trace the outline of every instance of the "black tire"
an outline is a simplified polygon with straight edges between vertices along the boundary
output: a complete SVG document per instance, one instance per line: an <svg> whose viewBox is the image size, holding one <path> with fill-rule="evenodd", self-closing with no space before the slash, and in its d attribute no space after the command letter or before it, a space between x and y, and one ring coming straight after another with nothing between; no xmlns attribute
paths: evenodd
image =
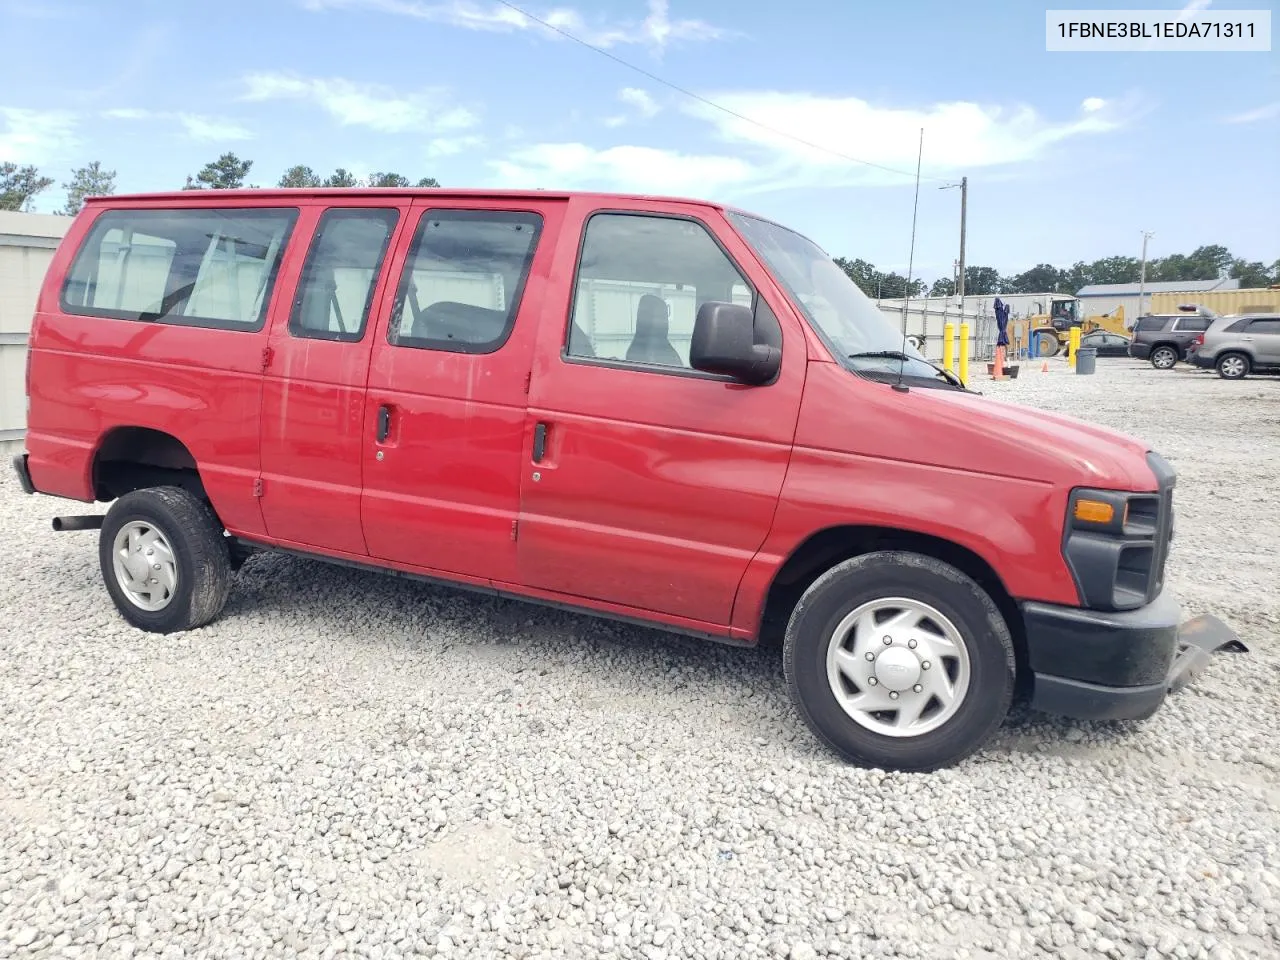
<svg viewBox="0 0 1280 960"><path fill-rule="evenodd" d="M1166 345L1159 345L1152 350L1149 357L1151 365L1157 369L1174 369L1179 359L1178 351L1174 347Z"/></svg>
<svg viewBox="0 0 1280 960"><path fill-rule="evenodd" d="M194 629L210 622L222 611L229 594L233 577L228 546L222 526L210 506L182 488L169 486L143 489L126 494L115 501L106 513L99 538L99 558L104 583L118 611L130 624L145 631L165 634ZM115 539L125 526L139 522L157 530L171 546L172 565L176 572L176 585L160 609L148 610L131 600L115 569Z"/></svg>
<svg viewBox="0 0 1280 960"><path fill-rule="evenodd" d="M1217 358L1215 365L1216 371L1221 379L1236 380L1242 379L1248 375L1251 369L1250 359L1246 354L1232 351L1224 353Z"/></svg>
<svg viewBox="0 0 1280 960"><path fill-rule="evenodd" d="M1055 334L1045 332L1035 333L1036 339L1037 356L1041 358L1053 358L1059 353L1061 346Z"/></svg>
<svg viewBox="0 0 1280 960"><path fill-rule="evenodd" d="M816 736L842 757L858 765L900 771L927 771L953 765L988 742L1007 715L1014 691L1016 673L1015 654L1008 626L991 598L977 583L956 568L928 556L908 552L881 551L843 561L819 577L805 592L792 614L784 642L784 669L789 691L803 719ZM952 716L935 729L911 737L880 734L858 722L840 705L828 679L827 656L833 633L847 615L866 603L883 598L901 598L926 604L951 621L962 640L969 659L969 687Z"/></svg>

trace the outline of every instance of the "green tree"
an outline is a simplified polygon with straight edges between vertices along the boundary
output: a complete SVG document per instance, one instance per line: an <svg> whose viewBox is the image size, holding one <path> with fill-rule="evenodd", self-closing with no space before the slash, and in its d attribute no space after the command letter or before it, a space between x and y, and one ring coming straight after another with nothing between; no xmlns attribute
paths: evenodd
<svg viewBox="0 0 1280 960"><path fill-rule="evenodd" d="M336 169L332 175L325 179L323 186L331 188L353 188L359 186L359 181L355 176L345 169L340 167Z"/></svg>
<svg viewBox="0 0 1280 960"><path fill-rule="evenodd" d="M73 216L79 213L87 197L114 195L116 171L104 171L99 161L94 161L86 166L73 170L71 181L62 185L68 194L61 214Z"/></svg>
<svg viewBox="0 0 1280 960"><path fill-rule="evenodd" d="M1138 282L1140 277L1140 263L1137 258L1125 256L1112 256L1094 261L1089 267L1089 283L1100 284L1121 284Z"/></svg>
<svg viewBox="0 0 1280 960"><path fill-rule="evenodd" d="M1062 286L1065 281L1065 274L1052 264L1042 263L1006 280L1002 292L1013 293L1062 292Z"/></svg>
<svg viewBox="0 0 1280 960"><path fill-rule="evenodd" d="M188 176L184 189L235 189L245 187L244 181L254 161L241 159L231 152L226 152L215 161L206 164L194 179Z"/></svg>
<svg viewBox="0 0 1280 960"><path fill-rule="evenodd" d="M412 185L407 178L397 173L385 172L371 174L365 184L371 188L407 188Z"/></svg>
<svg viewBox="0 0 1280 960"><path fill-rule="evenodd" d="M954 279L950 278L940 278L934 282L929 291L929 297L953 297L956 292L956 284Z"/></svg>
<svg viewBox="0 0 1280 960"><path fill-rule="evenodd" d="M1270 269L1260 261L1248 262L1242 259L1236 259L1231 266L1229 277L1240 280L1240 286L1244 288L1252 288L1265 287L1273 283L1280 282L1276 277L1276 268L1280 266L1280 260Z"/></svg>
<svg viewBox="0 0 1280 960"><path fill-rule="evenodd" d="M965 277L964 292L966 296L973 295L989 295L1001 292L1002 286L1002 279L998 271L994 268L981 266L966 266L965 271Z"/></svg>
<svg viewBox="0 0 1280 960"><path fill-rule="evenodd" d="M279 180L278 186L284 188L306 188L319 187L323 184L321 178L309 166L297 165L288 169Z"/></svg>
<svg viewBox="0 0 1280 960"><path fill-rule="evenodd" d="M53 178L41 176L36 166L30 165L20 167L12 162L2 162L0 166L0 210L17 211L30 211L35 197L54 184Z"/></svg>
<svg viewBox="0 0 1280 960"><path fill-rule="evenodd" d="M423 188L438 188L442 185L435 178L429 177L423 177L416 183L416 187Z"/></svg>

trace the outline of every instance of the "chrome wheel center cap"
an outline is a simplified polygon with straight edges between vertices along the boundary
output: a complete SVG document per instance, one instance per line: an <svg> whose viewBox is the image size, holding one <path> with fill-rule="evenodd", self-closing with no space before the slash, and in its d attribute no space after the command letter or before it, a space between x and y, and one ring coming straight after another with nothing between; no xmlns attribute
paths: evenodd
<svg viewBox="0 0 1280 960"><path fill-rule="evenodd" d="M900 646L892 646L877 655L874 665L874 674L878 682L883 685L886 689L899 692L911 689L919 680L921 674L920 661L911 650Z"/></svg>

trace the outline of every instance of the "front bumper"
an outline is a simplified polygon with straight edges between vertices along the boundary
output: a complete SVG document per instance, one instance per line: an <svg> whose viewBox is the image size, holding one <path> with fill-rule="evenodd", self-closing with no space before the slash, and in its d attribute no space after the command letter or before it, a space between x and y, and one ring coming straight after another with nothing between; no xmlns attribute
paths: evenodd
<svg viewBox="0 0 1280 960"><path fill-rule="evenodd" d="M1103 612L1032 602L1022 604L1026 631L1029 665L1033 674L1031 708L1048 713L1089 720L1144 719L1157 711L1167 696L1193 679L1217 650L1247 650L1233 630L1217 618L1207 614L1180 623L1181 608L1168 589L1146 606L1131 611Z"/></svg>
<svg viewBox="0 0 1280 960"><path fill-rule="evenodd" d="M30 474L27 464L27 453L14 456L12 460L12 465L18 476L19 482L23 490L27 494L34 494L36 491L30 476Z"/></svg>

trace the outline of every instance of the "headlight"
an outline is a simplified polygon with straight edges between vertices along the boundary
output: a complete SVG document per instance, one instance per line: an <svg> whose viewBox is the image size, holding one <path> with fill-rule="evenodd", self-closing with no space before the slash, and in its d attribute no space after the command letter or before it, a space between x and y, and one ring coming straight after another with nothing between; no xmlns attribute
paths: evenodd
<svg viewBox="0 0 1280 960"><path fill-rule="evenodd" d="M1156 470L1160 489L1156 493L1103 490L1080 488L1073 490L1069 499L1063 546L1064 557L1073 575L1083 604L1095 610L1124 610L1139 607L1154 600L1163 585L1163 574L1173 527L1172 506L1173 473Z"/></svg>

